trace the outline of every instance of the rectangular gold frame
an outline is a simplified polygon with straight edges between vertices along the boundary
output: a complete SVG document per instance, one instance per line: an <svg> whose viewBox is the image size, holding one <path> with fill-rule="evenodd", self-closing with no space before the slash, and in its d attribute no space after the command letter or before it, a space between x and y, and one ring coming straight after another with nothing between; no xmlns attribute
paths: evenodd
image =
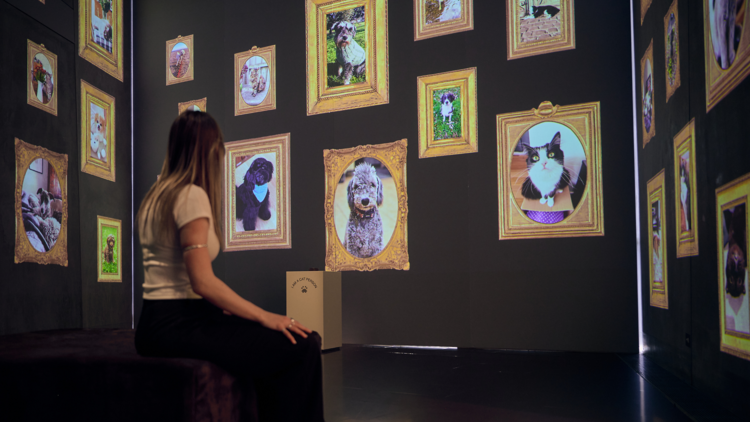
<svg viewBox="0 0 750 422"><path fill-rule="evenodd" d="M276 80L275 45L260 48L253 46L251 50L234 54L234 106L235 116L260 112L276 109ZM259 105L248 105L242 98L239 91L239 80L241 72L245 62L253 56L260 56L265 60L269 67L269 77L270 81L266 81L268 90L265 98Z"/></svg>
<svg viewBox="0 0 750 422"><path fill-rule="evenodd" d="M83 58L110 75L122 82L124 78L123 43L123 3L119 0L113 0L114 7L111 11L114 16L113 22L111 22L113 39L112 44L112 53L110 53L92 40L92 23L90 11L93 0L79 0L78 5L78 37L79 55Z"/></svg>
<svg viewBox="0 0 750 422"><path fill-rule="evenodd" d="M721 333L720 349L721 351L746 360L750 360L750 335L727 329L725 319L725 277L724 270L724 250L722 218L724 209L738 205L742 203L746 204L746 220L750 213L748 212L750 192L750 173L749 173L716 189L717 264L719 303L719 314ZM745 292L746 299L750 292ZM749 226L746 221L746 231ZM746 290L748 288L746 275ZM746 232L746 243L748 237Z"/></svg>
<svg viewBox="0 0 750 422"><path fill-rule="evenodd" d="M57 117L58 105L56 79L58 74L57 71L57 55L46 49L44 45L37 44L27 39L27 104L49 113ZM38 53L43 54L48 60L52 68L53 86L53 93L49 103L45 104L39 101L34 92L33 85L33 81L31 77L33 66L33 60Z"/></svg>
<svg viewBox="0 0 750 422"><path fill-rule="evenodd" d="M647 12L651 5L652 1L653 0L641 0L640 3L640 24L643 25L643 22L645 18Z"/></svg>
<svg viewBox="0 0 750 422"><path fill-rule="evenodd" d="M648 47L641 60L640 66L641 86L641 106L639 110L642 133L642 145L645 149L646 144L655 136L655 114L656 104L653 95L655 91L655 69L653 57L653 38ZM652 86L652 115L651 126L649 131L646 130L645 121L643 114L643 104L645 93L645 82L644 78L647 60L651 64Z"/></svg>
<svg viewBox="0 0 750 422"><path fill-rule="evenodd" d="M664 183L665 170L663 169L647 183L648 200L646 204L647 208L648 223L649 265L649 286L650 306L664 309L668 309L668 288L667 265L667 245L665 240L666 234L666 197ZM653 240L654 236L653 231L651 207L655 201L660 201L661 238L659 244L661 255L663 286L658 286L654 281L654 264L653 259L654 249Z"/></svg>
<svg viewBox="0 0 750 422"><path fill-rule="evenodd" d="M419 140L419 158L425 158L478 152L477 103L476 81L477 73L476 67L455 71L417 77L418 93ZM433 91L453 87L460 87L463 98L461 103L462 129L462 137L458 138L443 139L438 141L434 141Z"/></svg>
<svg viewBox="0 0 750 422"><path fill-rule="evenodd" d="M473 15L473 0L461 0L461 17L444 22L426 24L425 0L414 0L414 41L461 32L474 30Z"/></svg>
<svg viewBox="0 0 750 422"><path fill-rule="evenodd" d="M497 141L499 224L499 240L512 239L549 238L597 236L604 236L601 159L600 102L595 102L566 106L553 105L548 100L540 104L539 108L526 111L497 115ZM586 191L574 212L563 221L555 224L544 224L533 221L527 217L513 197L510 158L520 138L526 131L536 124L551 121L566 126L575 133L582 145L587 162L588 174Z"/></svg>
<svg viewBox="0 0 750 422"><path fill-rule="evenodd" d="M666 98L666 102L669 102L669 100L674 93L681 85L680 66L679 39L679 25L678 0L674 0L664 18L664 34L665 56L665 64ZM667 67L669 50L668 45L668 34L669 18L671 13L674 13L675 19L675 47L676 59L674 65L675 80L673 85L669 85L668 65Z"/></svg>
<svg viewBox="0 0 750 422"><path fill-rule="evenodd" d="M170 85L194 80L195 51L194 46L194 35L183 36L179 35L176 39L166 41L166 86ZM183 42L188 47L190 60L188 70L184 76L178 78L173 75L170 70L170 58L172 49L178 42Z"/></svg>
<svg viewBox="0 0 750 422"><path fill-rule="evenodd" d="M323 150L326 175L325 204L326 244L326 271L372 271L378 269L386 269L409 270L408 239L407 232L408 198L407 194L406 173L407 140L403 139L395 142L375 145L365 145L339 150ZM353 161L367 157L375 158L385 165L391 173L397 192L399 213L391 240L378 255L368 258L358 258L347 252L337 235L334 218L334 203L336 187L343 173Z"/></svg>
<svg viewBox="0 0 750 422"><path fill-rule="evenodd" d="M507 30L507 59L509 60L550 53L560 51L575 49L575 31L574 0L561 0L561 8L560 12L564 15L561 21L560 35L549 38L544 40L531 42L522 42L522 33L519 23L521 19L520 7L517 0L506 0L507 10L506 14L507 18L506 26Z"/></svg>
<svg viewBox="0 0 750 422"><path fill-rule="evenodd" d="M81 167L81 171L110 181L115 182L116 171L115 124L115 98L98 89L84 80L81 80L81 144L80 149ZM107 146L106 155L107 161L105 162L90 156L89 152L91 139L90 124L90 105L92 102L103 109L106 115L107 121Z"/></svg>
<svg viewBox="0 0 750 422"><path fill-rule="evenodd" d="M225 252L248 250L279 249L291 249L291 222L290 171L289 161L290 153L290 133L282 134L258 138L235 141L226 143L223 184L224 188L224 248ZM238 156L271 152L276 153L276 160L274 168L277 222L276 230L261 230L246 232L236 232L236 207L237 201L234 159Z"/></svg>
<svg viewBox="0 0 750 422"><path fill-rule="evenodd" d="M306 12L307 115L312 115L384 104L389 103L388 60L388 37L387 0L305 0ZM365 5L365 17L367 25L366 82L362 83L332 87L327 87L327 55L326 14Z"/></svg>
<svg viewBox="0 0 750 422"><path fill-rule="evenodd" d="M47 265L52 264L68 267L67 239L68 221L67 174L68 156L50 151L45 148L29 144L15 137L15 173L16 177L15 184L15 222L16 232L14 258L14 263L30 262ZM44 253L37 251L29 242L25 232L21 207L23 186L26 170L32 162L39 158L46 160L52 165L57 175L60 185L62 200L62 220L60 226L60 230L57 241L50 251Z"/></svg>
<svg viewBox="0 0 750 422"><path fill-rule="evenodd" d="M740 43L737 49L734 62L728 69L724 70L718 64L715 58L713 46L711 40L709 10L707 0L703 0L704 20L704 50L706 97L706 112L710 111L715 105L725 97L750 74L750 3L744 0L744 21L742 25L742 33Z"/></svg>
<svg viewBox="0 0 750 422"><path fill-rule="evenodd" d="M178 115L185 111L192 106L198 106L202 112L207 112L207 97L203 97L205 98L183 102L178 103Z"/></svg>
<svg viewBox="0 0 750 422"><path fill-rule="evenodd" d="M693 118L674 138L674 147L673 151L674 165L675 203L675 225L677 258L699 255L699 248L697 198L697 184L695 134L695 123ZM688 170L689 174L689 183L690 201L689 205L691 215L689 225L692 229L683 233L681 227L680 205L681 201L680 188L680 163L681 157L685 152L689 152L690 156L690 161Z"/></svg>
<svg viewBox="0 0 750 422"><path fill-rule="evenodd" d="M122 224L120 220L110 218L101 216L97 216L97 282L122 282ZM104 273L102 266L103 257L102 242L102 228L105 226L116 228L117 232L116 250L117 256L117 273L114 274Z"/></svg>

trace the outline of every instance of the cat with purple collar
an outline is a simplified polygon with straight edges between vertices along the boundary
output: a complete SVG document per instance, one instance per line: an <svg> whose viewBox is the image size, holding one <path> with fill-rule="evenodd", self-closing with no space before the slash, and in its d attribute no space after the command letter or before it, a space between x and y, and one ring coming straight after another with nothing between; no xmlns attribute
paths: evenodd
<svg viewBox="0 0 750 422"><path fill-rule="evenodd" d="M528 175L522 186L521 193L527 199L538 199L541 204L547 204L550 208L554 206L554 198L557 193L561 193L570 183L571 179L569 171L564 165L564 153L560 146L561 140L561 135L558 131L549 143L536 147L522 144L527 154L526 158Z"/></svg>

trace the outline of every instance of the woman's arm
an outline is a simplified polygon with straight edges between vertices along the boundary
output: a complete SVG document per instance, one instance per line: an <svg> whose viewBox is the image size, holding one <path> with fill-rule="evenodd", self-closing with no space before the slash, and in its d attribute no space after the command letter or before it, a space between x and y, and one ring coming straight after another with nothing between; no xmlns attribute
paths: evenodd
<svg viewBox="0 0 750 422"><path fill-rule="evenodd" d="M268 312L241 297L222 281L214 275L209 254L207 248L195 248L182 253L193 291L219 308L237 316L257 322L268 328L283 332L294 344L297 344L290 332L294 332L305 338L312 331L297 321L292 321L289 317ZM180 229L180 239L182 248L193 245L205 245L208 241L209 222L207 218L199 218L188 223Z"/></svg>

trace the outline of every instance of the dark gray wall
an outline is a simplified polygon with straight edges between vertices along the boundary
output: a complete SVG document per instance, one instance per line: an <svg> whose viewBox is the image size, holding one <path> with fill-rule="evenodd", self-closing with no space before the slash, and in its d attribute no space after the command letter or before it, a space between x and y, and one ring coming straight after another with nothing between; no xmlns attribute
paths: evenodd
<svg viewBox="0 0 750 422"><path fill-rule="evenodd" d="M603 14L595 1L576 1L576 50L510 61L506 60L505 2L475 1L475 30L414 43L412 1L391 1L388 6L390 104L309 117L305 113L305 19L303 2L223 1L210 2L190 1L136 2L134 10L134 66L135 153L134 198L137 206L158 174L166 149L169 126L177 114L177 102L208 97L208 112L218 119L227 141L291 132L292 250L222 253L214 263L215 272L244 297L269 310L285 313L285 272L324 267L325 241L323 208L324 186L323 149L382 143L408 138L409 247L411 271L346 272L343 276L343 334L345 343L440 345L470 347L623 352L637 351L636 277L629 14L627 3L609 6ZM601 101L605 237L498 241L497 169L495 115L530 109L547 100L562 105ZM479 153L418 160L416 77L469 67L478 68ZM255 46L275 45L277 53L277 110L233 117L233 54ZM165 40L195 34L195 81L165 87ZM142 265L136 252L136 319L141 305Z"/></svg>

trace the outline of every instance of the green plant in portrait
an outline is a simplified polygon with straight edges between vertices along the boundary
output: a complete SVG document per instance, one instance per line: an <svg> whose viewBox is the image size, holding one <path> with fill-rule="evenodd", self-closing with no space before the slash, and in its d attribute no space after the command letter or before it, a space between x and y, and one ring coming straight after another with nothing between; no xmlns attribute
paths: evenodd
<svg viewBox="0 0 750 422"><path fill-rule="evenodd" d="M433 118L434 140L439 140L453 138L458 138L462 136L462 115L461 108L462 98L459 87L455 87L433 91ZM455 97L453 103L453 114L450 122L446 119L444 120L442 113L442 106L441 99L442 95L449 92L453 93Z"/></svg>

